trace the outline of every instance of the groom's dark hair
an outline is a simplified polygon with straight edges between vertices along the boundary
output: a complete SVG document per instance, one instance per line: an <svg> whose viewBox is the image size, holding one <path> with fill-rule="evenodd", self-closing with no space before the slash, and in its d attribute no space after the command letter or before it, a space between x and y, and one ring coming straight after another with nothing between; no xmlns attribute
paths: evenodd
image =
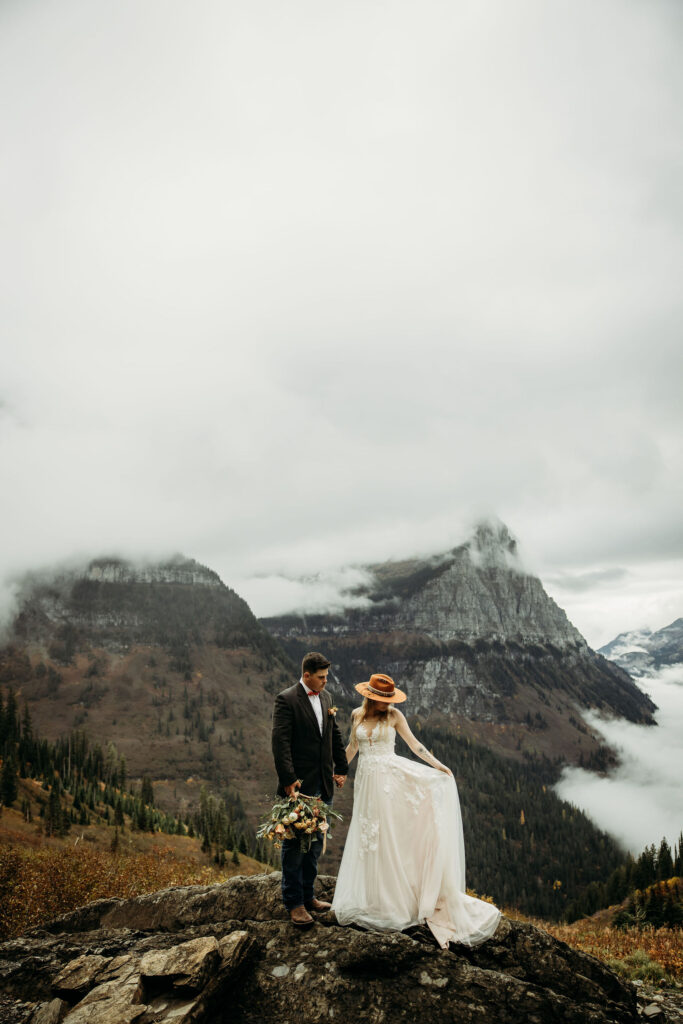
<svg viewBox="0 0 683 1024"><path fill-rule="evenodd" d="M307 672L313 674L330 667L331 662L318 652L309 652L304 657L302 661L302 675Z"/></svg>

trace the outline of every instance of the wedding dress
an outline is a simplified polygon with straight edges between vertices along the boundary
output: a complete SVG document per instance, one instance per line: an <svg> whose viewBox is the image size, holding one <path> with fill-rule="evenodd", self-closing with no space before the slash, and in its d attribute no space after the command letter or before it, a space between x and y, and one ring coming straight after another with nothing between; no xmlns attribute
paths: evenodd
<svg viewBox="0 0 683 1024"><path fill-rule="evenodd" d="M341 862L332 908L340 925L355 923L373 930L402 930L424 921L444 949L452 941L474 946L493 936L501 914L495 906L465 894L465 856L462 823L456 784L453 776L394 754L396 730L385 721L369 729L364 721L356 727L359 761L355 782L353 814Z"/></svg>

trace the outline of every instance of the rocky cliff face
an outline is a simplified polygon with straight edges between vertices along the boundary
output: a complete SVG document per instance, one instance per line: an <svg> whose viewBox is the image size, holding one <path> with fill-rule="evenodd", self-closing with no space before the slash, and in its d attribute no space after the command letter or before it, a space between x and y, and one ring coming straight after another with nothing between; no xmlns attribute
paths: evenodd
<svg viewBox="0 0 683 1024"><path fill-rule="evenodd" d="M194 561L178 556L169 562L161 564L138 565L116 559L100 559L92 561L85 572L85 579L106 583L126 584L157 583L207 586L220 588L222 584L218 574Z"/></svg>
<svg viewBox="0 0 683 1024"><path fill-rule="evenodd" d="M612 641L600 649L601 654L615 663L634 677L650 675L661 668L677 664L683 664L683 618L679 618L667 626L654 632L648 629L634 630L620 634Z"/></svg>
<svg viewBox="0 0 683 1024"><path fill-rule="evenodd" d="M471 644L478 641L552 644L560 650L586 647L586 643L563 611L545 592L539 580L524 571L517 554L517 544L504 525L481 524L469 542L444 555L422 562L388 563L371 567L377 585L369 595L375 607L364 615L364 623L376 629L400 629L420 632L437 642L446 643L457 641Z"/></svg>
<svg viewBox="0 0 683 1024"><path fill-rule="evenodd" d="M164 644L174 649L194 643L216 642L224 647L257 646L274 654L278 649L256 620L248 606L234 591L224 585L216 573L194 561L179 556L167 563L140 565L116 559L97 559L80 569L26 577L19 589L20 611L13 625L13 637L22 641L54 646L58 657L61 647L66 646L67 661L73 651L88 646L98 646L117 651L126 650L133 644Z"/></svg>
<svg viewBox="0 0 683 1024"><path fill-rule="evenodd" d="M349 606L341 615L295 614L263 619L264 624L295 660L307 649L321 649L332 659L336 679L351 697L354 684L376 671L388 672L409 695L409 710L423 715L434 711L460 715L474 721L503 725L518 722L530 709L545 719L574 716L578 707L594 707L640 722L651 721L652 704L624 671L591 650L561 608L546 594L539 579L525 571L519 560L516 542L503 524L481 524L467 543L431 559L368 566L369 584L349 595Z"/></svg>
<svg viewBox="0 0 683 1024"><path fill-rule="evenodd" d="M425 929L379 935L339 926L329 911L308 931L296 930L288 921L280 900L279 873L267 876L237 877L220 886L171 889L132 900L103 900L0 947L0 993L16 1000L6 1021L36 1024L122 1024L135 1021L139 1024L216 1024L229 1020L235 1024L295 1024L335 1020L374 1024L414 1021L417 1014L432 1024L600 1024L634 1024L638 1019L634 990L594 958L573 950L532 926L503 918L493 939L473 951L459 945L440 951ZM335 879L324 875L320 880L323 895L331 896Z"/></svg>

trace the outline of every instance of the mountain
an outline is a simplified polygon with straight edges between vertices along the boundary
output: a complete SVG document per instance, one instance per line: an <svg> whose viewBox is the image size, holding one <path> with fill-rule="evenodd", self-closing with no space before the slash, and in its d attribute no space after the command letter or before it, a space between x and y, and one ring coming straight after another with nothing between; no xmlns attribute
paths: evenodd
<svg viewBox="0 0 683 1024"><path fill-rule="evenodd" d="M92 741L114 745L125 758L130 779L147 774L155 780L156 803L181 813L197 804L202 781L220 795L233 786L250 809L252 824L265 808L275 783L270 752L270 722L273 695L297 677L297 670L240 597L207 568L180 556L161 564L137 565L117 558L97 559L82 567L24 577L18 588L19 611L9 629L9 642L0 652L0 684L13 688L21 705L25 701L38 734L52 741L74 729L85 730Z"/></svg>
<svg viewBox="0 0 683 1024"><path fill-rule="evenodd" d="M195 813L203 784L231 809L239 797L251 829L271 805L276 781L270 750L273 696L299 676L297 662L304 648L321 647L334 659L335 677L330 683L343 735L348 735L350 708L359 701L352 685L377 666L392 673L412 698L405 708L416 731L457 772L468 851L468 882L478 891L527 911L559 918L593 882L606 878L622 860L615 843L553 791L560 761L571 760L604 769L608 755L580 719L580 706L621 708L635 720L647 720L652 706L626 674L592 652L534 577L522 571L510 534L481 528L469 543L439 558L374 566L365 591L349 595L349 613L326 617L288 617L286 629L267 631L240 597L207 568L180 556L163 564L139 566L119 559L99 559L79 568L27 577L19 588L19 608L0 656L0 693L5 721L21 719L21 728L53 742L77 729L102 748L105 767L123 757L136 794L143 774L153 781L154 807L185 819ZM335 795L335 808L345 817L326 854L326 870L337 868L353 801L353 773L348 785ZM65 785L74 766L70 753L61 774ZM73 742L64 739L60 749L73 751Z"/></svg>
<svg viewBox="0 0 683 1024"><path fill-rule="evenodd" d="M669 625L654 632L646 628L622 633L598 651L607 659L608 658L634 677L649 675L663 667L683 663L683 618L678 618Z"/></svg>
<svg viewBox="0 0 683 1024"><path fill-rule="evenodd" d="M428 558L366 566L368 583L347 593L348 606L335 614L295 613L262 619L264 626L296 662L306 649L321 649L333 662L334 678L348 697L355 697L353 686L374 671L387 671L408 694L407 712L424 718L446 716L489 745L510 751L525 749L578 761L595 751L595 744L580 719L580 708L594 708L638 722L651 723L654 706L624 671L592 650L561 608L547 595L539 579L523 569L516 541L503 523L479 523L471 539L446 553Z"/></svg>

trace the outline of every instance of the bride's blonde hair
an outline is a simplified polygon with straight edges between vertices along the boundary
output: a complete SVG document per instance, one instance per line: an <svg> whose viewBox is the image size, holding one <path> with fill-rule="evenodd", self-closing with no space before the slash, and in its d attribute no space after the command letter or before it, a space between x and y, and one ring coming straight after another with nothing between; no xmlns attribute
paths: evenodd
<svg viewBox="0 0 683 1024"><path fill-rule="evenodd" d="M387 723L392 704L384 701L376 701L365 696L359 710L361 714L352 714L352 723L349 742L354 742L356 738L356 731L359 724L361 724L370 713L377 714L380 719L380 726L382 727Z"/></svg>

